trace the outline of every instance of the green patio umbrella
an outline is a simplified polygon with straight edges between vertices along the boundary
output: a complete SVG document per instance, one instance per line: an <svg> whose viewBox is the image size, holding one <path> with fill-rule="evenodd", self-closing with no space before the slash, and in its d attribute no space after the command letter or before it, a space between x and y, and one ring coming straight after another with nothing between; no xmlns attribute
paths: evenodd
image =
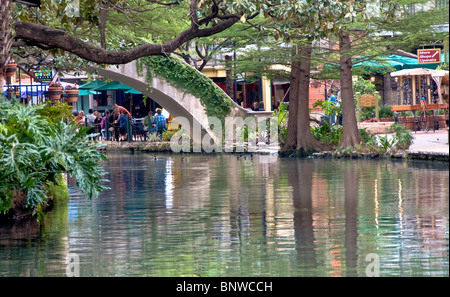
<svg viewBox="0 0 450 297"><path fill-rule="evenodd" d="M106 85L106 82L99 80L95 80L93 81L79 86L78 89L83 90L94 90L102 86Z"/></svg>
<svg viewBox="0 0 450 297"><path fill-rule="evenodd" d="M355 64L353 67L356 71L364 71L370 74L383 74L387 73L391 69L400 70L420 68L432 69L436 69L439 64L438 63L430 64L419 64L417 58L406 57L398 55L393 54L386 57L383 56L366 61Z"/></svg>
<svg viewBox="0 0 450 297"><path fill-rule="evenodd" d="M84 96L92 94L97 94L97 92L96 91L92 91L84 89L80 89L82 90L79 90L79 96Z"/></svg>
<svg viewBox="0 0 450 297"><path fill-rule="evenodd" d="M124 92L124 93L131 94L142 94L142 93L134 89L130 89L130 90Z"/></svg>
<svg viewBox="0 0 450 297"><path fill-rule="evenodd" d="M132 89L132 88L126 85L116 81L115 81L108 83L95 89L97 91L115 90L128 90Z"/></svg>
<svg viewBox="0 0 450 297"><path fill-rule="evenodd" d="M389 59L386 57L380 57L358 63L353 65L353 69L356 71L366 72L368 74L384 74L393 71L398 70L402 70L404 66L404 63L395 60Z"/></svg>

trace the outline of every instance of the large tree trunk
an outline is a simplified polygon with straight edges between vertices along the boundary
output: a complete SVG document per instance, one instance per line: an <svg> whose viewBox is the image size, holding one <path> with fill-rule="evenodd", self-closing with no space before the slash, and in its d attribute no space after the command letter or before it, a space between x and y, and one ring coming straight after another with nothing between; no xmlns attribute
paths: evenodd
<svg viewBox="0 0 450 297"><path fill-rule="evenodd" d="M350 54L351 44L349 33L344 33L339 36L340 42L340 71L341 93L343 124L343 134L339 144L341 147L355 146L359 145L361 141L363 141L358 129L355 108L352 85L352 63Z"/></svg>
<svg viewBox="0 0 450 297"><path fill-rule="evenodd" d="M318 151L328 148L313 136L310 129L309 104L310 65L311 63L311 43L308 44L302 48L301 52L296 52L293 62L291 64L290 88L289 101L289 111L288 128L286 141L282 147L282 151L299 150L304 150L305 152Z"/></svg>
<svg viewBox="0 0 450 297"><path fill-rule="evenodd" d="M298 109L298 86L299 88L298 79L299 71L294 71L294 69L299 69L300 65L300 61L293 61L291 65L290 83L289 98L289 114L286 139L281 148L281 151L290 151L296 149L297 143L297 121L298 115L297 117Z"/></svg>
<svg viewBox="0 0 450 297"><path fill-rule="evenodd" d="M297 151L302 149L306 152L313 151L319 151L327 147L313 137L310 126L309 103L309 94L311 66L311 54L312 50L311 46L311 42L308 42L302 50L300 63L298 68L292 71L299 71L299 82L298 95L297 128Z"/></svg>

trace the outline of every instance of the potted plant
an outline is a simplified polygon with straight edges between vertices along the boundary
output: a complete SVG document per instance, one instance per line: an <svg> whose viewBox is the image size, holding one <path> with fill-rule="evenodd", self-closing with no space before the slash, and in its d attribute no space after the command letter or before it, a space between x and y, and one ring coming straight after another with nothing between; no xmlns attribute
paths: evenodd
<svg viewBox="0 0 450 297"><path fill-rule="evenodd" d="M66 101L70 103L74 103L77 102L79 93L79 91L76 85L67 85L65 88L65 93L67 96Z"/></svg>
<svg viewBox="0 0 450 297"><path fill-rule="evenodd" d="M60 100L62 94L63 88L60 82L51 82L48 87L49 97L52 100Z"/></svg>
<svg viewBox="0 0 450 297"><path fill-rule="evenodd" d="M16 64L14 59L12 58L11 58L8 63L6 69L6 76L14 76L16 73L17 68L17 64Z"/></svg>

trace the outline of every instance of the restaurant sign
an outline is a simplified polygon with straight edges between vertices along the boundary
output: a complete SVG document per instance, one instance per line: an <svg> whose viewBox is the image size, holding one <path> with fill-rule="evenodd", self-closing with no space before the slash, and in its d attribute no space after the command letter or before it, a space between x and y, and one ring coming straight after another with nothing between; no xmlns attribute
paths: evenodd
<svg viewBox="0 0 450 297"><path fill-rule="evenodd" d="M419 49L418 52L417 56L418 58L418 64L425 64L436 63L440 63L441 49L437 48L439 49Z"/></svg>
<svg viewBox="0 0 450 297"><path fill-rule="evenodd" d="M40 68L38 71L37 69L35 73L35 77L38 81L45 82L51 82L53 78L53 73L51 68Z"/></svg>

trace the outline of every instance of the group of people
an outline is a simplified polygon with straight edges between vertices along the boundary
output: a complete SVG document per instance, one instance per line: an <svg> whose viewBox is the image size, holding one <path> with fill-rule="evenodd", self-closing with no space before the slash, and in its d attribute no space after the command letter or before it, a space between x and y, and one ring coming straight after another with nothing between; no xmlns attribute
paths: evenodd
<svg viewBox="0 0 450 297"><path fill-rule="evenodd" d="M86 117L83 110L77 113L74 120L82 127L94 127L87 131L88 135L99 133L98 137L93 135L88 138L91 140L96 140L101 137L102 141L108 138L118 141L124 141L128 139L128 127L128 123L136 119L132 119L130 112L125 108L114 103L112 112L106 109L103 116L97 111L94 112L93 109L89 109L89 113ZM167 120L162 113L161 109L157 107L155 115L150 109L149 116L145 118L143 122L145 132L155 132L161 136L163 131L167 130Z"/></svg>
<svg viewBox="0 0 450 297"><path fill-rule="evenodd" d="M166 117L162 114L162 110L158 107L155 114L153 114L152 110L150 110L148 115L144 120L143 124L144 122L145 131L151 131L149 132L154 133L156 132L158 136L161 136L164 131L168 130Z"/></svg>
<svg viewBox="0 0 450 297"><path fill-rule="evenodd" d="M94 127L91 129L87 132L90 136L90 134L100 133L100 123L102 119L102 118L101 114L97 111L93 111L93 109L89 109L89 113L86 117L83 110L82 110L78 113L77 113L75 117L75 121L81 126L79 127ZM97 137L93 136L88 138L95 141Z"/></svg>
<svg viewBox="0 0 450 297"><path fill-rule="evenodd" d="M263 104L262 100L261 102L258 95L256 97L252 103L250 105L252 110L255 111L264 111ZM245 108L245 105L243 95L241 92L238 96L237 100L237 104L242 107Z"/></svg>

